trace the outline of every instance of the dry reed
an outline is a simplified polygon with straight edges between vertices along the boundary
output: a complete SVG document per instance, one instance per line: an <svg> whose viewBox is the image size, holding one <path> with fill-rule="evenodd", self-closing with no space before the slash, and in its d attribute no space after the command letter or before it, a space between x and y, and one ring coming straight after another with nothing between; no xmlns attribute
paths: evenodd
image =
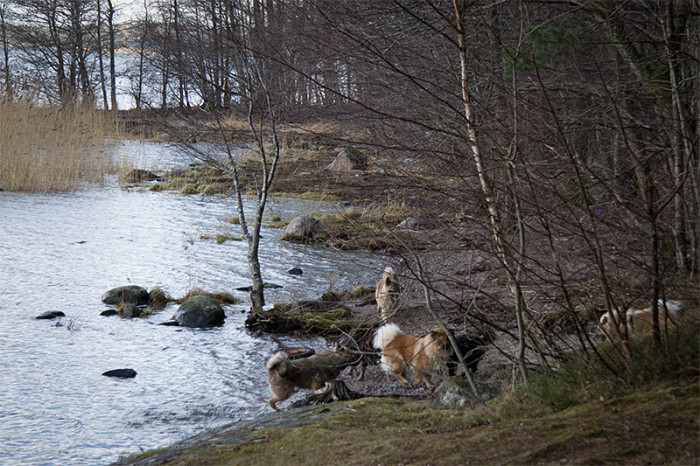
<svg viewBox="0 0 700 466"><path fill-rule="evenodd" d="M29 103L0 103L0 188L9 191L32 191L49 192L74 190L83 182L102 182L107 173L116 173L117 169L107 145L110 138L115 138L119 131L115 118L107 113L91 108L78 107L70 109L66 108L36 106Z"/></svg>

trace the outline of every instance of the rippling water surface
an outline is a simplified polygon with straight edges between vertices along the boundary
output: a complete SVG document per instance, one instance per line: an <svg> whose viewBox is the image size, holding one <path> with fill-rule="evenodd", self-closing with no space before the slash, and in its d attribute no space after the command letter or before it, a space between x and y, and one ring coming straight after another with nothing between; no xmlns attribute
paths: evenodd
<svg viewBox="0 0 700 466"><path fill-rule="evenodd" d="M165 445L212 426L269 412L264 361L278 345L300 343L294 340L251 336L243 328L248 297L234 288L248 285L245 242L230 241L220 244L200 237L226 233L239 236L238 226L227 223L236 211L232 198L190 196L132 188L123 190L114 182L68 194L0 193L0 428L0 464L107 464L122 455ZM328 286L339 289L372 284L382 267L381 258L367 253L352 253L279 241L280 230L265 228L260 249L264 280L284 287L266 292L268 303L318 297ZM244 300L242 305L228 307L225 326L211 330L197 330L155 325L172 317L174 306L143 320L99 316L105 308L99 298L109 288L133 283L148 288L159 286L177 298L194 286L213 291L228 291ZM272 200L266 214L285 218L329 207L304 201ZM173 150L164 145L129 143L127 152L139 153L147 163L166 168ZM128 367L137 370L137 378L121 380L101 376L107 370ZM60 321L36 320L36 315L53 310L67 314ZM286 273L292 267L301 267L305 273L300 278ZM300 342L319 348L326 344L321 340Z"/></svg>

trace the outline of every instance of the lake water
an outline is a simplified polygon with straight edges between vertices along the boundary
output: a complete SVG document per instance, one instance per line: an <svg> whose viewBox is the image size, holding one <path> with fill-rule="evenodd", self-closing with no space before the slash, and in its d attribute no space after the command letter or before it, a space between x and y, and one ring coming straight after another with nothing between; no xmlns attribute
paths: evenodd
<svg viewBox="0 0 700 466"><path fill-rule="evenodd" d="M221 233L240 234L238 227L227 222L236 213L233 198L188 196L139 188L123 189L112 179L106 185L63 194L35 194L0 192L0 421L0 464L107 464L124 455L166 445L213 426L270 412L264 362L278 346L302 344L324 349L326 342L250 335L244 328L247 294L234 289L249 285L245 242L229 241L222 244L200 238ZM284 287L266 292L267 303L317 297L330 286L337 290L373 284L384 266L381 257L365 252L342 252L320 246L299 245L280 241L281 230L264 229L260 252L264 280ZM171 318L175 306L142 320L99 316L106 307L99 299L107 289L132 283L149 288L159 286L176 298L195 286L210 291L227 291L243 299L242 304L227 307L227 320L221 329L197 330L155 325ZM140 169L190 162L168 145L126 142L117 148L122 157L136 153ZM275 199L270 202L266 215L287 218L332 206L302 201ZM129 367L139 374L133 379L114 379L100 375L107 370ZM67 315L58 321L34 319L44 311L62 311ZM302 267L303 276L288 275L288 268Z"/></svg>

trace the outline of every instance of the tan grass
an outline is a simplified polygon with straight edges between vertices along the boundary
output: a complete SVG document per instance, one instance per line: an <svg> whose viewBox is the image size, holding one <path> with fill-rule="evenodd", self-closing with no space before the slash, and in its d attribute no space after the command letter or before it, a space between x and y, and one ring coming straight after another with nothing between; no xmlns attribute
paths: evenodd
<svg viewBox="0 0 700 466"><path fill-rule="evenodd" d="M95 109L80 107L70 109L54 107L41 107L26 103L0 103L0 188L9 191L37 191L46 192L75 190L81 182L101 182L106 174L116 172L117 168L107 147L108 140L118 136L118 122L108 114Z"/></svg>

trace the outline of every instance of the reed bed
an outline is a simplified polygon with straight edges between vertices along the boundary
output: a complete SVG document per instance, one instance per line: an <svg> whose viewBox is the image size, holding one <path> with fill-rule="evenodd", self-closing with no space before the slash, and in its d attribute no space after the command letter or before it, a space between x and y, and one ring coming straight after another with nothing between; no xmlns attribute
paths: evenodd
<svg viewBox="0 0 700 466"><path fill-rule="evenodd" d="M0 188L7 191L26 191L51 192L76 190L82 182L102 182L106 174L116 173L118 169L107 146L109 140L118 137L119 127L116 118L105 112L92 108L79 107L67 108L35 106L29 103L0 103Z"/></svg>

